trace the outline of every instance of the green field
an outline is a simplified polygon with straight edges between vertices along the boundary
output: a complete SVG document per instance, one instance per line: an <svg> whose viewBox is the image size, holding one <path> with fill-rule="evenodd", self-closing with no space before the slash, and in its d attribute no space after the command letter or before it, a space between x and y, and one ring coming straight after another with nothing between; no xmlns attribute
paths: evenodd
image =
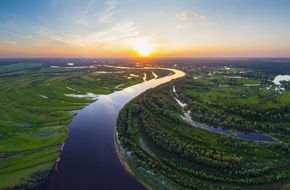
<svg viewBox="0 0 290 190"><path fill-rule="evenodd" d="M85 98L72 97L71 95L86 95L90 93L94 95L104 94L108 94L135 84L142 82L143 73L147 73L147 80L154 78L150 70L132 69L119 69L103 67L93 68L54 68L46 66L41 63L19 63L0 66L0 168L0 189L26 183L35 173L41 175L41 171L46 171L51 169L57 158L60 152L61 145L65 141L69 127L70 122L76 112L95 100L89 97ZM161 77L169 74L169 71L155 70L153 71ZM37 185L33 183L29 187Z"/></svg>
<svg viewBox="0 0 290 190"><path fill-rule="evenodd" d="M187 75L183 78L147 91L142 94L127 104L120 113L117 122L118 139L126 161L135 176L154 189L281 189L290 180L290 90L276 91L275 87L269 79L273 74L241 67L225 69L216 66L208 67L203 66L187 70ZM277 142L261 142L239 139L214 133L192 126L181 118L184 112L191 110L191 118L196 121L218 127L219 126L234 131L252 132L271 135ZM187 104L184 109L176 102L175 97ZM175 86L176 94L171 89ZM289 185L283 188L288 189Z"/></svg>

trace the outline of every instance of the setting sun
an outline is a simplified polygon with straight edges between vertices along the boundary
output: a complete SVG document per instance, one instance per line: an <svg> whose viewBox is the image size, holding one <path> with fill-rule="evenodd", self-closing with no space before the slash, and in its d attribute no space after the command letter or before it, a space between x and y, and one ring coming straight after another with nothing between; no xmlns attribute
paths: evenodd
<svg viewBox="0 0 290 190"><path fill-rule="evenodd" d="M153 51L153 48L149 45L147 44L143 45L145 44L141 45L137 47L136 46L136 50L140 56L145 57L149 56Z"/></svg>
<svg viewBox="0 0 290 190"><path fill-rule="evenodd" d="M153 53L154 49L153 45L150 42L142 40L137 40L133 45L135 50L139 55L143 57L147 57L151 55Z"/></svg>

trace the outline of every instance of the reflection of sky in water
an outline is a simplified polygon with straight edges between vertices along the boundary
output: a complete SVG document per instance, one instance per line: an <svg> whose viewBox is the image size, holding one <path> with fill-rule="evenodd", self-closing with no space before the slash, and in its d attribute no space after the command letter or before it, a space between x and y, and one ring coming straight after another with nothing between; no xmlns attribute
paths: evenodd
<svg viewBox="0 0 290 190"><path fill-rule="evenodd" d="M116 117L120 109L133 98L137 96L146 90L150 88L152 88L169 81L183 76L186 74L182 72L175 69L167 69L176 73L175 74L175 75L168 76L158 79L153 79L127 88L120 91L117 91L111 94L107 95L101 95L99 96L97 101L90 105L85 108L86 112L85 113L96 117L96 114L101 114L105 116L103 117L109 117L106 119L112 119L110 118Z"/></svg>
<svg viewBox="0 0 290 190"><path fill-rule="evenodd" d="M187 105L186 103L182 103L181 101L176 98L175 97L176 102L183 108Z"/></svg>
<svg viewBox="0 0 290 190"><path fill-rule="evenodd" d="M64 94L64 95L69 97L84 98L88 98L93 100L97 100L99 96L100 95L96 94L88 92L89 93L83 94Z"/></svg>
<svg viewBox="0 0 290 190"><path fill-rule="evenodd" d="M273 83L277 85L281 85L281 83L279 82L284 81L290 81L290 75L278 75L278 77L277 75L273 81Z"/></svg>
<svg viewBox="0 0 290 190"><path fill-rule="evenodd" d="M255 141L263 141L272 142L276 140L271 137L271 136L264 134L250 133L246 133L238 131L233 132L230 130L224 129L221 127L215 127L194 121L192 119L190 115L191 111L189 109L188 111L184 113L184 116L180 115L182 119L190 124L195 127L207 130L214 133L221 134L225 135L242 139L250 140ZM183 108L187 105L186 103L182 103L177 97L174 97L178 104ZM176 96L178 96L176 92L175 86L173 86L173 89L172 89ZM288 76L289 78L290 80L290 76ZM285 79L285 77L282 78Z"/></svg>
<svg viewBox="0 0 290 190"><path fill-rule="evenodd" d="M185 75L186 74L182 72L175 69L168 69L171 71L175 72L176 74L171 76L167 76L159 79L155 79L144 82L143 83L132 86L120 91L117 91L111 94L107 95L99 96L99 100L93 104L100 102L105 105L111 108L110 109L110 110L117 109L121 109L121 107L133 98L146 90L154 87L174 79L181 77Z"/></svg>
<svg viewBox="0 0 290 190"><path fill-rule="evenodd" d="M221 127L215 127L211 126L201 123L193 121L190 115L190 110L183 115L185 116L181 116L183 120L184 120L190 124L195 127L204 129L214 133L221 134L225 135L242 139L250 140L255 141L264 141L271 142L275 141L271 136L264 134L250 133L246 133L238 131L234 132L230 131L231 130L224 129Z"/></svg>
<svg viewBox="0 0 290 190"><path fill-rule="evenodd" d="M143 189L141 185L126 171L119 161L114 144L114 133L116 126L116 120L119 112L122 107L133 98L149 88L153 87L184 75L185 73L175 70L177 74L167 77L159 79L147 81L142 83L108 95L103 95L99 96L97 101L87 106L83 109L73 118L67 140L66 141L56 173L52 177L50 181L54 181L59 188L65 184L66 189L95 189L97 183L101 190L103 187L108 187L108 183L115 188L106 188L109 189ZM120 185L115 184L121 181ZM61 180L57 178L61 175ZM83 188L85 183L87 188ZM52 189L59 189L57 188L49 188Z"/></svg>

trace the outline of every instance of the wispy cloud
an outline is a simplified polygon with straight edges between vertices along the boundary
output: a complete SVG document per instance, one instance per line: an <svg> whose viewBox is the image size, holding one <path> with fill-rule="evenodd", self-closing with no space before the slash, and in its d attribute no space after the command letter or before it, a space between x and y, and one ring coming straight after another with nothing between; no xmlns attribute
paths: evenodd
<svg viewBox="0 0 290 190"><path fill-rule="evenodd" d="M82 26L93 28L97 26L101 26L103 24L107 24L114 23L116 17L115 17L117 13L122 12L120 7L118 6L122 3L120 3L114 0L108 0L103 3L99 1L93 0L88 1L90 2L84 3L81 1L76 3L78 6L67 7L63 13L63 17L62 20L64 20L70 23L71 23Z"/></svg>
<svg viewBox="0 0 290 190"><path fill-rule="evenodd" d="M8 40L4 41L0 41L0 44L5 45L15 45L18 43L16 42L11 40Z"/></svg>
<svg viewBox="0 0 290 190"><path fill-rule="evenodd" d="M151 37L140 34L140 30L131 18L124 18L118 15L123 11L122 6L124 2L120 3L115 0L108 0L103 3L95 0L91 0L88 4L79 4L80 6L67 7L63 14L62 22L68 22L74 25L81 26L75 30L67 31L69 30L56 31L46 28L39 27L34 33L36 36L44 41L55 44L71 47L96 47L103 49L114 47L123 47L130 48L134 42L140 40L152 41Z"/></svg>
<svg viewBox="0 0 290 190"><path fill-rule="evenodd" d="M84 27L91 27L93 26L90 22L86 17L85 15L81 14L76 14L66 13L66 18L68 18L71 23L82 26L82 27L86 26Z"/></svg>
<svg viewBox="0 0 290 190"><path fill-rule="evenodd" d="M116 9L118 8L117 7L118 3L116 1L112 0L108 0L107 2L106 0L106 7L104 11L97 13L98 19L99 22L102 23L106 23L110 21L110 20L113 16L114 15L120 11Z"/></svg>
<svg viewBox="0 0 290 190"><path fill-rule="evenodd" d="M201 15L198 13L190 11L182 11L175 14L175 16L181 21L187 21L192 19L205 20L207 19L207 17L203 15Z"/></svg>
<svg viewBox="0 0 290 190"><path fill-rule="evenodd" d="M196 12L192 11L181 11L177 13L175 13L176 19L177 17L179 21L176 27L178 28L176 29L187 29L192 27L193 25L194 27L193 23L199 23L200 25L204 25L208 23L207 18L206 16Z"/></svg>
<svg viewBox="0 0 290 190"><path fill-rule="evenodd" d="M20 29L24 27L26 28L26 35L21 34L21 41L28 42L27 48L30 47L40 47L38 50L42 48L46 50L52 47L55 47L61 49L68 49L84 51L86 50L107 51L107 52L120 50L124 49L131 50L136 46L136 43L144 43L153 44L153 46L157 46L156 40L153 35L144 33L141 26L130 17L126 17L122 14L125 9L123 6L124 2L121 3L114 0L108 0L104 2L101 2L97 0L89 0L85 4L80 0L76 0L73 4L62 9L60 9L62 2L58 0L54 0L50 5L58 19L57 22L60 27L52 27L46 21L47 17L38 17L39 22L27 27L25 23ZM19 26L17 24L11 23L10 28L17 27ZM10 45L14 45L11 41Z"/></svg>
<svg viewBox="0 0 290 190"><path fill-rule="evenodd" d="M91 20L93 19L91 19L93 15L92 13L94 10L96 6L94 1L90 1L87 3L81 3L77 1L76 0L76 4L78 4L71 7L67 7L63 12L63 16L59 19L61 20L72 24L78 25L82 27L91 27L93 26Z"/></svg>
<svg viewBox="0 0 290 190"><path fill-rule="evenodd" d="M18 43L14 41L8 41L6 42L12 45L16 45Z"/></svg>
<svg viewBox="0 0 290 190"><path fill-rule="evenodd" d="M129 41L135 38L140 37L138 30L135 26L133 22L127 21L123 21L103 30L90 32L85 35L81 33L67 32L69 33L58 33L52 30L45 28L40 28L37 30L35 30L35 35L39 38L45 40L49 39L51 43L57 43L68 46L83 47L97 46L98 47L102 46L102 48L106 48L106 46L115 46L113 45L122 46L127 46Z"/></svg>

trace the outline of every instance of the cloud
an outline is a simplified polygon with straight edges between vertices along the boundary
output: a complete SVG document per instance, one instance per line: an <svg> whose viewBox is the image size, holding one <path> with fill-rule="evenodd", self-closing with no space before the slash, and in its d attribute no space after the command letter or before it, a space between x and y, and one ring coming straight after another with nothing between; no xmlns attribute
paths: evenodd
<svg viewBox="0 0 290 190"><path fill-rule="evenodd" d="M17 27L21 29L25 27L26 32L20 35L21 42L13 45L17 45L28 42L30 43L26 46L31 48L40 47L36 50L50 50L54 47L62 50L69 49L81 51L92 50L100 51L104 50L104 52L126 50L132 50L137 42L142 41L153 43L155 42L153 34L143 34L142 26L135 22L133 18L124 18L120 13L124 10L122 6L125 2L120 3L114 0L108 0L102 4L97 0L91 0L84 4L80 0L76 0L73 4L62 9L62 1L54 0L51 6L54 6L55 10L59 10L56 14L58 17L57 23L60 27L52 27L44 21L50 18L40 17L38 18L39 22L28 25L24 22L23 26L12 23L11 24L10 28ZM5 27L0 24L0 29ZM14 43L8 43L11 45Z"/></svg>
<svg viewBox="0 0 290 190"><path fill-rule="evenodd" d="M134 23L130 21L122 21L115 24L103 30L97 31L86 32L85 35L80 32L78 33L76 32L58 33L53 30L46 28L40 28L35 31L34 35L39 38L45 41L49 40L51 44L52 43L56 43L62 45L76 47L99 47L105 49L108 47L116 46L120 47L120 46L124 47L128 46L128 42L132 41L134 38L143 37L139 33L137 27L135 27Z"/></svg>
<svg viewBox="0 0 290 190"><path fill-rule="evenodd" d="M175 14L175 16L181 21L187 21L192 19L196 19L201 20L203 21L207 19L207 17L203 15L200 15L199 13L187 11L182 11Z"/></svg>
<svg viewBox="0 0 290 190"><path fill-rule="evenodd" d="M182 11L180 12L175 14L177 18L181 20L182 21L186 21L190 19L198 16L198 14L194 12Z"/></svg>
<svg viewBox="0 0 290 190"><path fill-rule="evenodd" d="M82 27L93 27L93 25L91 21L93 17L91 16L93 15L92 12L94 12L96 7L93 1L89 1L88 3L80 3L79 1L75 1L76 5L70 7L66 7L63 13L62 17L60 17L60 20L64 22L67 22L73 24L78 25Z"/></svg>
<svg viewBox="0 0 290 190"><path fill-rule="evenodd" d="M103 3L99 3L101 2L96 0L91 0L87 2L89 3L83 3L83 1L76 1L74 5L70 7L66 7L66 8L63 12L63 16L61 20L84 27L94 28L102 25L103 24L109 24L114 23L115 20L116 22L116 18L119 19L116 15L117 13L122 12L122 9L118 6L122 4L114 0L108 0Z"/></svg>
<svg viewBox="0 0 290 190"><path fill-rule="evenodd" d="M86 17L85 15L79 14L73 14L75 15L71 15L69 19L71 20L69 21L73 23L81 26L92 27L92 25Z"/></svg>
<svg viewBox="0 0 290 190"><path fill-rule="evenodd" d="M7 41L8 44L15 45L18 43L14 41Z"/></svg>
<svg viewBox="0 0 290 190"><path fill-rule="evenodd" d="M110 20L113 16L115 14L120 11L116 9L118 8L117 7L118 3L116 1L110 0L108 1L106 1L106 6L105 10L99 13L97 13L98 19L99 22L102 23L106 23L110 21Z"/></svg>
<svg viewBox="0 0 290 190"><path fill-rule="evenodd" d="M1 41L0 39L0 44L5 45L15 45L18 43L16 42L11 40Z"/></svg>
<svg viewBox="0 0 290 190"><path fill-rule="evenodd" d="M124 9L120 6L127 2L120 3L115 0L107 0L101 4L100 1L92 0L87 4L81 4L79 0L71 7L67 7L63 13L63 16L60 21L72 24L71 26L75 28L74 30L55 30L48 28L40 27L34 31L35 39L41 39L42 43L47 43L61 46L78 48L95 47L99 49L105 49L119 47L131 48L133 40L144 38L149 39L148 36L140 34L140 30L131 18L125 19L118 14Z"/></svg>

